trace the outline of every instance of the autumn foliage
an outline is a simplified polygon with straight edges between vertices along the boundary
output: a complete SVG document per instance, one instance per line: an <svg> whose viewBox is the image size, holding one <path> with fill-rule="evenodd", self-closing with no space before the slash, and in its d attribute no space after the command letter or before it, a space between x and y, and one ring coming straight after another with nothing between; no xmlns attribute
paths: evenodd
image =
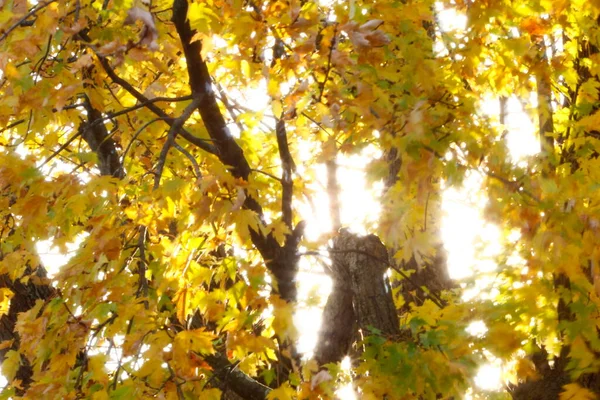
<svg viewBox="0 0 600 400"><path fill-rule="evenodd" d="M518 399L596 399L600 394L600 96L600 2L587 0L468 1L390 0L309 1L299 0L8 0L0 2L0 355L6 384L0 398L77 399L326 399L346 385L361 399L511 398ZM447 277L448 256L441 241L443 192L476 176L486 197L485 216L501 233L492 271L477 270L472 277L458 282ZM341 210L348 201L339 171L347 160L360 160L352 168L365 174L381 210L361 226L368 235L357 235L346 229ZM508 101L518 101L537 132L540 152L516 160L507 146ZM324 306L324 318L313 354L299 353L294 313L318 303ZM320 299L299 294L299 272L319 270L332 282L331 295ZM480 368L492 362L503 366L502 387L496 391L481 391L474 382ZM48 272L38 245L43 241L65 255L65 265ZM332 220L319 227L307 220L311 209L326 208ZM460 16L466 17L465 27L448 24ZM475 335L470 328L474 322L486 327ZM499 112L485 112L494 103ZM349 368L340 365L349 356Z"/></svg>

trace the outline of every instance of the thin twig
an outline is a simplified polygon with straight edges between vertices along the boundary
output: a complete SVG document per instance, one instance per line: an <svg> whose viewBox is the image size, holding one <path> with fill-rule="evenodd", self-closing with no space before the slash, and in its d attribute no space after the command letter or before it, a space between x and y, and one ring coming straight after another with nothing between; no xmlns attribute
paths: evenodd
<svg viewBox="0 0 600 400"><path fill-rule="evenodd" d="M70 138L39 165L37 169L40 169L65 149L78 137L82 135L82 130L80 129Z"/></svg>
<svg viewBox="0 0 600 400"><path fill-rule="evenodd" d="M280 182L281 182L281 179L274 175L265 171L256 169L253 169L250 171L255 172L256 172L267 176L271 178Z"/></svg>
<svg viewBox="0 0 600 400"><path fill-rule="evenodd" d="M21 124L26 121L24 120L26 119L21 119L11 123L2 129L1 128L0 133L4 133L3 132Z"/></svg>
<svg viewBox="0 0 600 400"><path fill-rule="evenodd" d="M25 23L28 18L57 0L51 0L45 3L39 4L26 14L14 24L9 28L6 30L2 36L0 36L0 42L1 42L15 29Z"/></svg>
<svg viewBox="0 0 600 400"><path fill-rule="evenodd" d="M178 97L173 98L167 97L157 97L140 102L135 105L119 111L118 112L108 113L106 117L103 118L104 120L111 119L138 109L143 108L151 104L158 102L178 102L192 100L194 96L190 95Z"/></svg>
<svg viewBox="0 0 600 400"><path fill-rule="evenodd" d="M145 128L149 126L151 124L157 121L164 120L164 118L160 118L160 117L151 120L140 127L134 134L131 140L124 151L122 157L122 163L124 163L126 156L130 149L133 143Z"/></svg>
<svg viewBox="0 0 600 400"><path fill-rule="evenodd" d="M39 75L42 67L49 54L51 48L51 44L53 37L51 33L48 38L46 49L45 53L44 54L36 63L34 67L35 73ZM34 85L38 82L34 81Z"/></svg>
<svg viewBox="0 0 600 400"><path fill-rule="evenodd" d="M185 157L189 159L192 164L194 170L195 176L198 179L202 178L202 176L199 165L193 155L177 143L176 142L173 144L173 148L174 147L182 153Z"/></svg>
<svg viewBox="0 0 600 400"><path fill-rule="evenodd" d="M142 296L144 299L143 301L145 309L149 309L148 299L147 301L148 291L148 281L145 275L147 267L147 261L145 251L145 242L147 233L147 229L145 225L140 225L139 229L138 244L138 248L140 252L140 258L138 264L138 271L139 280L138 289L136 295L138 297Z"/></svg>
<svg viewBox="0 0 600 400"><path fill-rule="evenodd" d="M238 116L235 114L234 109L227 96L222 86L218 83L216 83L216 85L220 95L220 100L228 111L232 119L240 131L240 134L244 132L244 126L237 120Z"/></svg>
<svg viewBox="0 0 600 400"><path fill-rule="evenodd" d="M276 123L276 135L278 147L282 170L282 176L281 181L282 189L282 196L281 200L282 208L282 219L288 228L292 229L292 216L293 212L292 208L293 192L293 182L292 175L296 168L294 161L290 152L284 119L278 119Z"/></svg>
<svg viewBox="0 0 600 400"><path fill-rule="evenodd" d="M309 119L312 122L316 125L328 135L331 136L331 132L330 132L323 127L321 123L318 122L314 119L304 112L302 112L302 115Z"/></svg>
<svg viewBox="0 0 600 400"><path fill-rule="evenodd" d="M175 140L177 133L183 126L200 104L203 97L202 95L197 95L185 109L180 117L179 117L174 120L168 133L167 139L161 151L157 165L153 189L157 189L160 185L160 181L164 168L168 152L175 142Z"/></svg>
<svg viewBox="0 0 600 400"><path fill-rule="evenodd" d="M105 71L112 81L116 83L127 91L139 101L143 103L145 102L148 109L166 121L170 125L174 124L174 120L162 110L141 93L134 88L131 84L118 76L110 66L106 58L96 53L100 63ZM218 154L218 149L213 145L207 142L207 140L196 137L186 130L180 127L178 133L180 135L189 142L206 151L212 154Z"/></svg>

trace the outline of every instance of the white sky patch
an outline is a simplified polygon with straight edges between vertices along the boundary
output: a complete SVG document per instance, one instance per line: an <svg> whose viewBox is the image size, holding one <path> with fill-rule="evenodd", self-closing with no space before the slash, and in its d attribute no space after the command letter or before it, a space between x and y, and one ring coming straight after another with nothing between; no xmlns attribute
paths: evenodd
<svg viewBox="0 0 600 400"><path fill-rule="evenodd" d="M444 191L442 203L442 238L444 246L448 253L448 268L450 276L454 279L462 279L470 276L476 271L480 269L482 260L478 251L482 249L491 255L495 255L493 249L485 249L486 244L493 245L492 240L498 240L499 233L495 227L486 223L483 217L483 210L487 201L485 193L481 191L482 179L481 175L472 172L465 180L462 188L449 188ZM488 263L486 270L491 269Z"/></svg>
<svg viewBox="0 0 600 400"><path fill-rule="evenodd" d="M303 307L298 307L293 318L300 333L300 336L297 344L299 352L307 358L312 357L312 352L318 340L318 333L321 323L321 318L322 310L332 287L332 280L324 273L324 269L321 263L327 260L303 257L300 261L300 271L297 276L298 288L298 298L305 303Z"/></svg>
<svg viewBox="0 0 600 400"><path fill-rule="evenodd" d="M468 326L466 330L469 334L474 336L477 337L481 337L486 333L488 329L483 321L474 321Z"/></svg>
<svg viewBox="0 0 600 400"><path fill-rule="evenodd" d="M343 386L335 392L336 397L340 399L341 400L353 400L357 399L357 395L354 391L354 389L352 383L350 383Z"/></svg>
<svg viewBox="0 0 600 400"><path fill-rule="evenodd" d="M522 102L514 96L507 99L506 122L505 126L508 132L505 139L510 150L511 156L514 160L519 161L529 156L532 156L540 152L540 143L536 134L536 128L531 119L527 114ZM533 107L537 107L537 97L532 94L529 100L529 104Z"/></svg>
<svg viewBox="0 0 600 400"><path fill-rule="evenodd" d="M502 233L498 227L485 221L484 208L487 202L487 195L482 189L483 175L473 172L465 180L462 187L456 188L449 188L444 191L442 209L444 214L442 222L442 234L444 245L448 253L448 265L450 276L456 279L463 279L472 276L476 272L492 272L498 267L493 259L503 251ZM536 133L536 128L523 106L523 102L513 95L506 100L505 116L506 142L512 162L524 162L527 158L540 152L540 145ZM487 98L482 101L481 110L486 114L498 121L500 120L500 101L496 98ZM528 101L535 107L534 96ZM509 242L515 239L514 235L510 235Z"/></svg>
<svg viewBox="0 0 600 400"><path fill-rule="evenodd" d="M489 391L501 390L503 383L501 378L502 374L502 369L501 362L497 360L481 367L478 372L475 378L475 382L477 386L481 389Z"/></svg>
<svg viewBox="0 0 600 400"><path fill-rule="evenodd" d="M52 240L48 240L38 241L36 244L36 249L42 261L42 264L47 272L48 278L52 279L54 277L61 267L68 263L71 257L74 256L79 247L83 241L88 235L87 233L81 233L75 241L67 244L67 253L63 254L56 246L53 246Z"/></svg>
<svg viewBox="0 0 600 400"><path fill-rule="evenodd" d="M441 2L436 2L435 7L440 28L443 32L457 31L461 32L465 31L467 24L467 16L453 8L445 8Z"/></svg>
<svg viewBox="0 0 600 400"><path fill-rule="evenodd" d="M381 153L373 146L369 146L359 154L349 155L337 154L337 178L340 189L340 217L342 226L358 234L368 234L370 227L378 221L381 208L379 199L383 190L383 182L372 183L368 181L364 167L370 160L381 157ZM317 164L312 167L316 180L312 187L316 194L306 201L297 201L296 205L302 218L307 222L307 228L304 236L310 241L317 240L319 236L331 231L332 223L329 205L329 200L326 189L327 185L326 168L324 164Z"/></svg>

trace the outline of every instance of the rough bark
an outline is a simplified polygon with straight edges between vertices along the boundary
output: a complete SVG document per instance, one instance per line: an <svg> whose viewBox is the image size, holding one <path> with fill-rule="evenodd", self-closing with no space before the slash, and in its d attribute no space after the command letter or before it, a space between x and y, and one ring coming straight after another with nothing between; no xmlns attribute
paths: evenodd
<svg viewBox="0 0 600 400"><path fill-rule="evenodd" d="M84 105L87 113L87 121L80 126L81 135L93 152L96 153L98 160L98 165L101 175L108 176L112 176L118 178L123 178L125 174L117 148L116 143L109 134L105 124L102 121L102 116L100 112L93 107L86 96L84 101Z"/></svg>
<svg viewBox="0 0 600 400"><path fill-rule="evenodd" d="M529 380L516 385L509 385L508 390L514 400L543 400L558 399L560 394L563 390L563 386L571 381L566 370L565 372L567 351L563 351L560 356L554 358L554 365L551 367L548 361L548 354L543 348L539 348L538 352L534 353L531 358L541 379L533 380Z"/></svg>
<svg viewBox="0 0 600 400"><path fill-rule="evenodd" d="M237 399L241 398L245 400L262 400L266 398L271 389L248 376L239 370L235 368L236 366L230 363L225 354L221 353L211 356L205 356L205 360L211 365L217 378L221 383L226 396L230 399Z"/></svg>
<svg viewBox="0 0 600 400"><path fill-rule="evenodd" d="M422 266L418 265L414 257L400 267L401 271L411 272L410 280L404 279L394 284L400 287L400 293L403 298L405 303L401 310L402 313L407 312L411 303L419 306L423 304L426 299L431 298L444 307L445 303L441 298L441 294L445 291L452 289L456 287L456 282L451 279L448 273L446 259L446 251L440 246L434 259L430 262Z"/></svg>
<svg viewBox="0 0 600 400"><path fill-rule="evenodd" d="M33 273L29 267L24 274L28 275L32 275L38 279L29 279L27 283L23 283L19 280L14 281L6 274L0 276L0 288L8 288L14 295L10 303L8 313L0 317L0 342L13 341L10 347L0 350L0 364L4 359L8 350L18 350L20 344L20 340L18 334L14 330L19 313L25 312L33 308L38 300L47 301L56 295L56 289L50 285L50 283L46 277L46 272L43 267L38 266ZM15 379L20 380L22 389L17 390L17 395L22 395L27 387L32 383L31 378L33 374L32 367L25 357L21 357L21 365L16 372Z"/></svg>
<svg viewBox="0 0 600 400"><path fill-rule="evenodd" d="M247 181L252 171L242 149L231 134L220 109L212 85L212 80L206 63L201 55L202 41L193 40L195 32L191 27L187 18L188 4L187 0L173 0L172 21L176 28L185 56L190 88L193 96L201 96L202 100L198 107L204 125L217 150L216 155L223 164L228 166L232 175ZM282 247L271 234L265 235L250 229L251 241L260 253L268 269L274 277L276 283L274 290L287 302L295 302L297 297L296 280L299 258L298 245L303 232L303 224L299 223L287 237ZM282 198L282 211L285 222L291 227L291 191L292 187L291 176L293 165L288 149L282 142L285 133L283 125L279 124L276 133L284 166L284 192ZM260 224L266 226L263 210L257 199L246 193L245 208L255 212ZM288 339L284 339L281 345L290 352L292 359L298 358L295 346ZM292 367L291 360L281 358L280 363L286 370L281 377L284 381ZM240 386L230 386L239 396L246 396L248 389L243 387L245 380L239 381ZM258 392L262 391L262 387L253 387Z"/></svg>
<svg viewBox="0 0 600 400"><path fill-rule="evenodd" d="M315 350L315 358L321 364L332 362L338 362L349 353L351 345L361 335L366 336L375 332L387 337L393 337L399 335L399 322L386 272L389 266L387 249L375 235L359 236L343 229L334 240L330 252L332 262L330 272L333 282L333 290L329 297L324 310L317 348Z"/></svg>
<svg viewBox="0 0 600 400"><path fill-rule="evenodd" d="M319 338L314 352L315 358L320 365L339 362L350 352L352 343L356 338L357 327L355 314L352 299L353 297L349 283L344 279L335 279L334 277L332 290L325 305L322 316L322 323L319 332Z"/></svg>

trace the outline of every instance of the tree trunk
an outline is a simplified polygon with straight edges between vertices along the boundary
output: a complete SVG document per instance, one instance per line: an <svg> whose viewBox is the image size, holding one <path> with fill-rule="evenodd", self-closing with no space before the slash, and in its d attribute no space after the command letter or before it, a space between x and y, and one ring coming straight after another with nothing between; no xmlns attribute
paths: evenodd
<svg viewBox="0 0 600 400"><path fill-rule="evenodd" d="M19 313L25 312L33 308L38 300L45 302L56 295L56 289L50 285L49 281L46 277L46 272L43 267L39 266L34 272L28 267L23 278L28 277L27 283L23 283L20 279L12 280L8 274L0 275L0 288L8 288L13 294L8 312L0 317L0 342L12 341L11 346L0 350L0 363L4 361L6 355L9 350L13 350L18 351L20 344L20 338L14 331ZM16 391L16 395L22 395L31 382L31 378L33 374L32 367L26 358L21 355L21 363L15 375L15 379L20 380L22 389ZM0 257L0 262L1 260L5 257Z"/></svg>
<svg viewBox="0 0 600 400"><path fill-rule="evenodd" d="M350 351L352 344L361 337L376 333L390 338L398 336L400 332L397 311L393 301L390 285L386 273L389 266L387 249L375 235L359 236L342 229L336 238L330 251L332 263L330 273L333 283L333 289L325 306L318 344L315 350L315 358L321 364L341 361Z"/></svg>

